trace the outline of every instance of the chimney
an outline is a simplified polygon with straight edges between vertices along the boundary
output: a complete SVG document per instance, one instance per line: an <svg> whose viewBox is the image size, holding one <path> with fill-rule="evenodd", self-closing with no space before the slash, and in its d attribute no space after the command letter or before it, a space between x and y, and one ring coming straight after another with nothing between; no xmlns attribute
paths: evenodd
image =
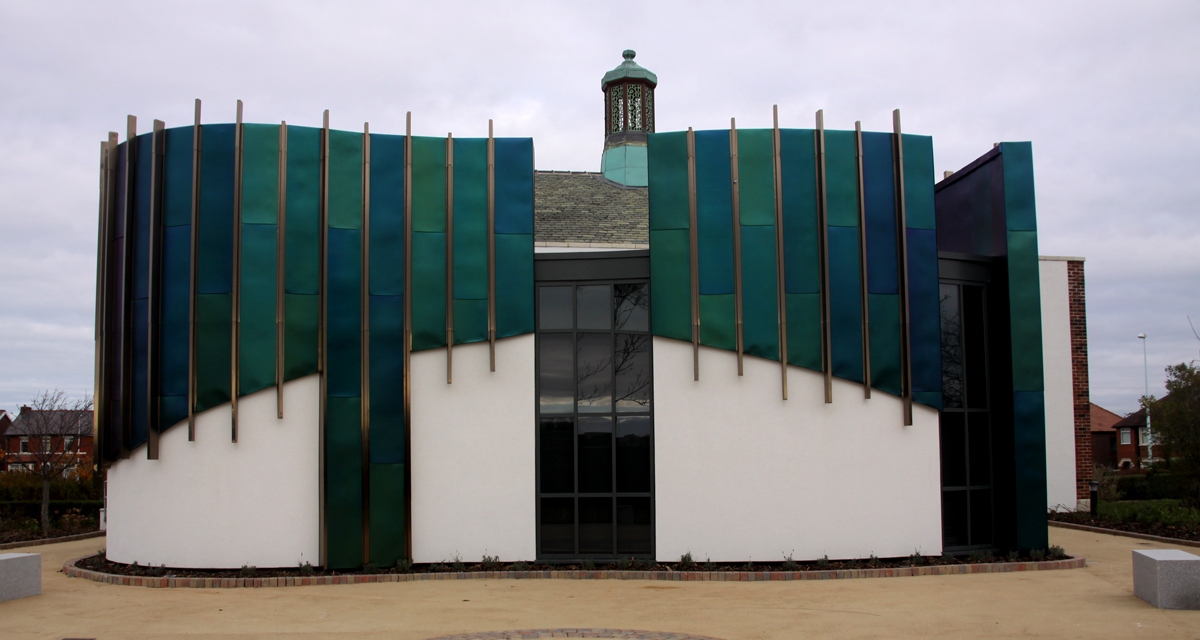
<svg viewBox="0 0 1200 640"><path fill-rule="evenodd" d="M20 413L23 414L27 412L31 412L32 408L27 405L22 405L20 409Z"/></svg>

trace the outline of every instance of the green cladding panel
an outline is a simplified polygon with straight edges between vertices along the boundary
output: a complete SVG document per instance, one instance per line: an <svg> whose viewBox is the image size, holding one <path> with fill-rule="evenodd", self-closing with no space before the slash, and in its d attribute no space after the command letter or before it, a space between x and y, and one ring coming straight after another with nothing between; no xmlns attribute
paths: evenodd
<svg viewBox="0 0 1200 640"><path fill-rule="evenodd" d="M327 552L327 566L334 568L359 567L362 563L362 516L363 510L362 479L361 398L352 397L329 397L326 401L325 455L325 516Z"/></svg>
<svg viewBox="0 0 1200 640"><path fill-rule="evenodd" d="M279 169L279 125L245 124L244 128L242 177L239 348L239 394L246 395L275 385L276 349L276 290L278 229Z"/></svg>
<svg viewBox="0 0 1200 640"><path fill-rule="evenodd" d="M649 231L689 229L689 219L688 171L687 162L687 132L666 133L648 135L649 193ZM652 257L655 246L651 242Z"/></svg>
<svg viewBox="0 0 1200 640"><path fill-rule="evenodd" d="M692 340L691 329L690 223L687 151L687 132L674 132L648 135L650 256L651 268L652 326L656 335L687 341Z"/></svg>
<svg viewBox="0 0 1200 640"><path fill-rule="evenodd" d="M320 253L320 239L321 129L288 125L287 133L285 237L284 304L285 319L284 380L291 380L317 372L318 356Z"/></svg>

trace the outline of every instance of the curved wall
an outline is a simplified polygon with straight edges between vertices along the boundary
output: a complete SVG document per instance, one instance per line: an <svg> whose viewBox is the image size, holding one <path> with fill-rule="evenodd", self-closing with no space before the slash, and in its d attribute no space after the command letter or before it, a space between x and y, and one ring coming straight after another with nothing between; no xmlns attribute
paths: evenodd
<svg viewBox="0 0 1200 640"><path fill-rule="evenodd" d="M795 559L893 557L919 552L930 556L942 553L938 411L915 405L912 426L902 426L902 399L879 391L864 401L862 385L835 379L833 404L825 404L822 374L797 367L788 367L789 400L781 400L779 364L753 356L744 360L744 376L738 377L736 353L702 346L699 382L693 381L692 344L656 336L654 343L656 554L659 561L676 561L688 551L699 561L779 561L791 554Z"/></svg>
<svg viewBox="0 0 1200 640"><path fill-rule="evenodd" d="M230 403L199 413L196 418L196 440L189 443L186 423L180 423L160 434L160 459L147 460L145 445L134 450L129 458L115 462L108 470L107 556L111 561L183 568L287 567L303 562L319 563L319 484L318 375L310 375L284 384L284 419L276 419L276 397L273 387L241 398L239 442L230 442Z"/></svg>

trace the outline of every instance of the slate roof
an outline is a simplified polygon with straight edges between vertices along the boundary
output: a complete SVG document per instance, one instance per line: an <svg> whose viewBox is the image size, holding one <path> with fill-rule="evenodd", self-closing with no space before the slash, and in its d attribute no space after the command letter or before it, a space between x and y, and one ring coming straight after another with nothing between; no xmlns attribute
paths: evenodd
<svg viewBox="0 0 1200 640"><path fill-rule="evenodd" d="M52 421L48 423L54 434L92 436L93 411L65 411L53 411ZM10 436L33 435L53 435L40 433L31 434L30 418L31 412L22 411L13 422L6 434ZM56 429L54 424L61 421L62 426ZM80 414L76 417L68 414Z"/></svg>
<svg viewBox="0 0 1200 640"><path fill-rule="evenodd" d="M568 244L635 245L648 246L648 192L646 187L628 187L606 179L599 173L575 172L538 171L535 175L535 243L541 246L564 246Z"/></svg>

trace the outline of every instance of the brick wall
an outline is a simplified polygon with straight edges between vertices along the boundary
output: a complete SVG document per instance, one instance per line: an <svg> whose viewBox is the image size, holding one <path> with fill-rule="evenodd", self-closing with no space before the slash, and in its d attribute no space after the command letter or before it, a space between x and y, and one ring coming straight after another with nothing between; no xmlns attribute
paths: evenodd
<svg viewBox="0 0 1200 640"><path fill-rule="evenodd" d="M1092 453L1090 394L1089 387L1088 352L1084 264L1082 260L1068 261L1069 314L1072 360L1077 498L1082 499L1090 498L1088 482L1092 477L1093 458Z"/></svg>

